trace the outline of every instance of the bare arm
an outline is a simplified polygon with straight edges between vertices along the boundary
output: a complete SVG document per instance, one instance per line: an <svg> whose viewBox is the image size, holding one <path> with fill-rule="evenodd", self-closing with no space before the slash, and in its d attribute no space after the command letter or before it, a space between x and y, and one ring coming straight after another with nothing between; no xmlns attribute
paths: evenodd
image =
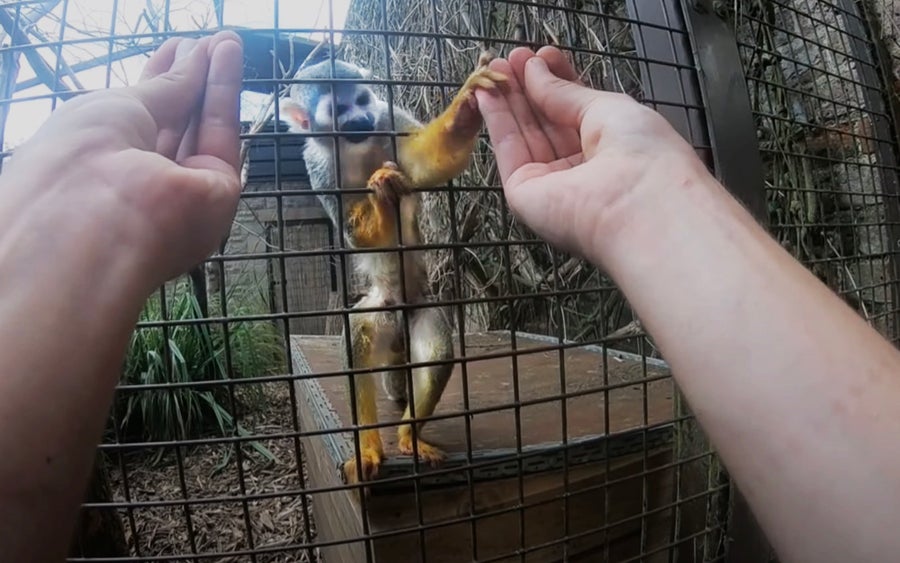
<svg viewBox="0 0 900 563"><path fill-rule="evenodd" d="M848 562L893 560L900 549L900 407L900 354L825 286L784 251L706 171L688 146L661 117L622 96L590 90L574 83L575 72L556 49L543 49L537 57L523 49L493 67L515 77L509 97L478 95L495 150L507 198L514 212L546 239L602 265L622 289L656 341L700 421L784 561Z"/></svg>
<svg viewBox="0 0 900 563"><path fill-rule="evenodd" d="M832 292L777 245L707 173L694 168L678 176L648 176L647 198L635 198L619 231L597 241L597 257L621 287L661 349L696 414L784 561L884 561L894 558L900 545L896 531L900 525L900 408L900 354Z"/></svg>
<svg viewBox="0 0 900 563"><path fill-rule="evenodd" d="M7 561L62 561L66 556L73 525L122 366L127 343L144 301L157 286L203 260L216 245L230 223L238 198L238 108L242 58L239 38L230 32L199 40L171 40L148 60L144 82L131 88L85 95L64 104L14 156L0 177L0 361L0 550Z"/></svg>

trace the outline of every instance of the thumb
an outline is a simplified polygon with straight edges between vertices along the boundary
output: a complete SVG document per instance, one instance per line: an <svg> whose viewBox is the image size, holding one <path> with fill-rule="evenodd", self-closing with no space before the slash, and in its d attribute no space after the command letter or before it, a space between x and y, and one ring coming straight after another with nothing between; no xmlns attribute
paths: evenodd
<svg viewBox="0 0 900 563"><path fill-rule="evenodd" d="M572 81L561 78L552 72L543 58L536 56L528 60L525 66L525 92L534 107L543 113L548 120L562 126L579 129L586 113L593 106L604 101L612 101L618 94L595 90Z"/></svg>

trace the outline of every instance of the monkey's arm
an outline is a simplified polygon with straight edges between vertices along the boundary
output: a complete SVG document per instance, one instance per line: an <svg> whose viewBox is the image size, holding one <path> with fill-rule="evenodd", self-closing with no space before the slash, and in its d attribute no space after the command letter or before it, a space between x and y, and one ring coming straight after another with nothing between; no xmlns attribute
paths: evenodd
<svg viewBox="0 0 900 563"><path fill-rule="evenodd" d="M472 72L460 90L443 112L423 127L410 127L411 135L397 138L399 165L415 188L433 187L447 182L463 171L475 146L476 137L482 123L474 93L477 88L493 89L507 80L506 75L487 69L490 56L482 55L477 69Z"/></svg>

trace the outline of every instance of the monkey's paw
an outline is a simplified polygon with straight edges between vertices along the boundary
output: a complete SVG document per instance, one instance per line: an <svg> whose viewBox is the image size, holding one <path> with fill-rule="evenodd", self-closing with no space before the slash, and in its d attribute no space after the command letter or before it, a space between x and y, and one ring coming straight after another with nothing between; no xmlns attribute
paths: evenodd
<svg viewBox="0 0 900 563"><path fill-rule="evenodd" d="M489 90L499 89L501 84L506 83L508 79L506 75L489 69L486 62L471 73L457 95L459 103L457 110L453 116L449 126L451 131L463 137L470 137L476 134L481 125L481 115L478 109L478 103L474 93L478 88ZM488 55L486 61L490 61L492 57ZM483 58L487 57L483 54Z"/></svg>
<svg viewBox="0 0 900 563"><path fill-rule="evenodd" d="M416 443L416 448L420 461L427 463L432 467L436 467L446 459L446 455L442 450L420 439ZM402 455L414 455L412 435L405 434L398 437L398 449Z"/></svg>
<svg viewBox="0 0 900 563"><path fill-rule="evenodd" d="M387 161L369 177L368 187L375 192L375 195L379 200L393 203L397 203L404 196L412 192L408 179L400 170L396 163Z"/></svg>
<svg viewBox="0 0 900 563"><path fill-rule="evenodd" d="M368 482L373 480L377 477L383 457L382 453L379 452L373 448L364 448L361 452L360 456L362 463L362 481ZM345 484L355 484L359 482L358 478L356 458L355 456L349 459L343 464L342 473L343 480Z"/></svg>

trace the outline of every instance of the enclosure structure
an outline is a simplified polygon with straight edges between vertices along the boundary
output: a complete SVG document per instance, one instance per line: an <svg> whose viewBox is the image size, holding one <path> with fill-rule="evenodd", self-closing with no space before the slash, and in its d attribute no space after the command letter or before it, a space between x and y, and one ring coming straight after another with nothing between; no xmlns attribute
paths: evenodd
<svg viewBox="0 0 900 563"><path fill-rule="evenodd" d="M278 0L150 1L137 12L109 0L109 25L96 25L96 1L17 1L0 6L6 41L0 49L0 135L5 153L15 148L12 123L27 104L69 99L77 90L118 84L121 61L152 49L168 36L203 34L222 27L237 27L245 42L246 98L245 133L245 190L228 242L206 264L201 287L177 279L151 298L134 335L70 561L717 561L762 561L768 555L766 543L675 387L671 374L617 288L593 266L549 248L516 222L505 207L489 142L482 140L467 171L448 186L425 194L424 224L433 291L453 311L454 375L426 435L449 452L447 463L434 470L396 453L392 425L381 428L388 455L381 477L362 500L340 481L336 465L354 452L346 370L341 365L340 335L361 289L347 266L350 256L312 193L300 155L305 139L288 131L273 99L284 91L299 66L328 54L319 39L337 42L336 54L373 70L378 91L427 120L445 106L486 45L503 55L516 45L558 44L570 53L588 85L628 93L661 112L779 241L891 340L898 340L897 136L890 65L879 34L888 10L849 0L798 0L718 2L619 0L367 0L310 2L308 19ZM381 421L395 424L401 413L381 398Z"/></svg>

